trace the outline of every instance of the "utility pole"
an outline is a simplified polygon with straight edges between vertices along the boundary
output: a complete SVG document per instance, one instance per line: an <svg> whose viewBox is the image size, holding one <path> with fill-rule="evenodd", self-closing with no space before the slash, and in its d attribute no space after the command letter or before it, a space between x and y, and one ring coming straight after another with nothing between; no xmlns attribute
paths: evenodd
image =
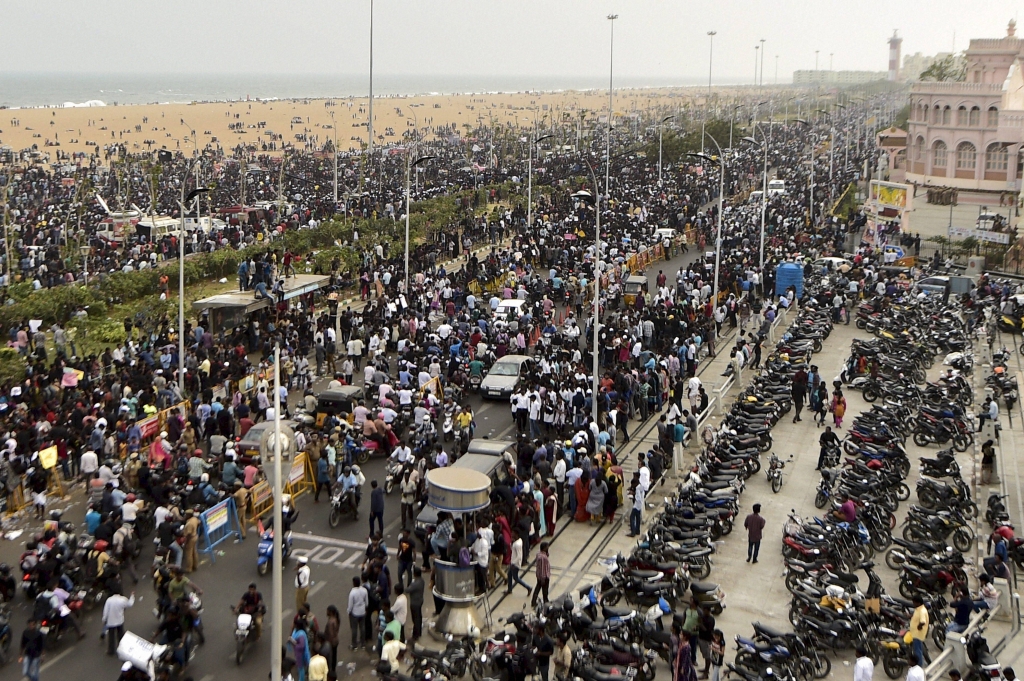
<svg viewBox="0 0 1024 681"><path fill-rule="evenodd" d="M706 128L706 122L708 118L710 105L712 81L713 53L713 39L717 32L715 31L708 31L707 34L709 37L709 68L708 91L704 118L702 122L701 149L702 154L704 151L704 135Z"/></svg>
<svg viewBox="0 0 1024 681"><path fill-rule="evenodd" d="M765 39L760 39L760 58L761 62L760 67L760 78L759 87L763 87L763 76L764 58L766 50L764 48Z"/></svg>

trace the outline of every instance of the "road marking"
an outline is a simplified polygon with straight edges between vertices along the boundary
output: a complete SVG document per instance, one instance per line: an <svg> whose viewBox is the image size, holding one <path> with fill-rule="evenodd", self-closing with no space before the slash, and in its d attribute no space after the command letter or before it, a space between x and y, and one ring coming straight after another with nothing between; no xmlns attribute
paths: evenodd
<svg viewBox="0 0 1024 681"><path fill-rule="evenodd" d="M76 650L76 646L71 646L40 666L40 672L45 671Z"/></svg>
<svg viewBox="0 0 1024 681"><path fill-rule="evenodd" d="M293 533L292 539L346 548L353 548L362 550L366 550L366 544L347 540L321 536L312 534L303 534ZM397 555L397 549L389 548L388 555Z"/></svg>
<svg viewBox="0 0 1024 681"><path fill-rule="evenodd" d="M312 597L327 585L328 582L325 579L324 581L320 581L313 585L306 596L310 598Z"/></svg>

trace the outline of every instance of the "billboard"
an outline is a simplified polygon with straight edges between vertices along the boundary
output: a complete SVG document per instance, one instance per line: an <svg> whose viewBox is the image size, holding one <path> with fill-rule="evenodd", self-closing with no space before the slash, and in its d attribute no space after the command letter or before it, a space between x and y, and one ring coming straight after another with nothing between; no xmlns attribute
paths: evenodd
<svg viewBox="0 0 1024 681"><path fill-rule="evenodd" d="M878 206L883 207L893 208L901 211L906 209L907 205L907 195L908 185L872 180L870 184L870 199L874 201Z"/></svg>

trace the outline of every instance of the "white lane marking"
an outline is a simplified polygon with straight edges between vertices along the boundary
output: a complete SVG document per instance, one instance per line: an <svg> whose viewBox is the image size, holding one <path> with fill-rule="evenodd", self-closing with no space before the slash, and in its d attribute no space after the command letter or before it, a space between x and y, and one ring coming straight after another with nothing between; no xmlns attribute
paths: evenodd
<svg viewBox="0 0 1024 681"><path fill-rule="evenodd" d="M40 666L40 672L45 671L76 650L76 646L71 646Z"/></svg>
<svg viewBox="0 0 1024 681"><path fill-rule="evenodd" d="M298 540L347 548L366 550L366 544L347 540L321 536L312 534L303 534L293 533L293 540ZM397 555L397 549L393 548L389 548L388 553L391 555Z"/></svg>
<svg viewBox="0 0 1024 681"><path fill-rule="evenodd" d="M327 580L318 582L313 585L308 593L307 597L310 598L312 597L327 585Z"/></svg>

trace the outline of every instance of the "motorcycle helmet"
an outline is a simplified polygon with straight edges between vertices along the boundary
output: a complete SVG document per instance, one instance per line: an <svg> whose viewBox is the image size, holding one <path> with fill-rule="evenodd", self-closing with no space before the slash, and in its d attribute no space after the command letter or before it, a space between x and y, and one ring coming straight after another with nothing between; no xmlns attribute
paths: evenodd
<svg viewBox="0 0 1024 681"><path fill-rule="evenodd" d="M345 466L343 470L344 475L348 476L351 472L351 467L349 466Z"/></svg>
<svg viewBox="0 0 1024 681"><path fill-rule="evenodd" d="M424 414L422 418L422 423L426 424L431 422L431 418L429 414Z"/></svg>
<svg viewBox="0 0 1024 681"><path fill-rule="evenodd" d="M7 575L10 573L10 567L8 564L4 563L0 563L0 574Z"/></svg>
<svg viewBox="0 0 1024 681"><path fill-rule="evenodd" d="M58 510L52 510L49 514L50 519L54 521L60 521L62 516L62 511Z"/></svg>

